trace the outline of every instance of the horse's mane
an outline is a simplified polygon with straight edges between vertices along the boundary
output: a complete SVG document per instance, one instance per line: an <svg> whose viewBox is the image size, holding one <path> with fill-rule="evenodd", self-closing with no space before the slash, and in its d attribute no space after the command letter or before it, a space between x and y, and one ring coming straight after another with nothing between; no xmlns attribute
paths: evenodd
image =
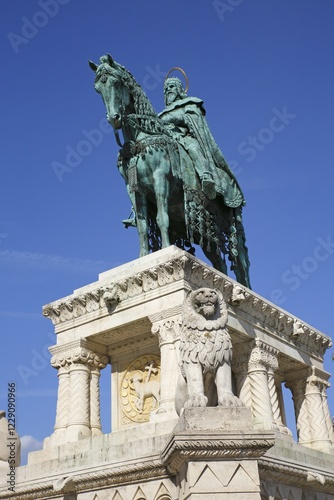
<svg viewBox="0 0 334 500"><path fill-rule="evenodd" d="M134 101L135 113L139 115L147 115L157 117L157 114L152 105L141 86L138 83L131 73L123 66L115 62L115 67L118 74L130 92L132 96Z"/></svg>

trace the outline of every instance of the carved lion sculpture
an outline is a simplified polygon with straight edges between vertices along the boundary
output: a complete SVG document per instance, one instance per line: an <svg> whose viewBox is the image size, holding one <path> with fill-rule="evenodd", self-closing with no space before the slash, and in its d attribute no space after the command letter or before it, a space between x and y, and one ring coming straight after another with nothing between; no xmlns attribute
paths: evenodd
<svg viewBox="0 0 334 500"><path fill-rule="evenodd" d="M176 394L176 409L179 415L182 408L212 406L241 406L244 404L232 393L232 375L231 371L232 349L231 340L226 328L227 318L227 309L221 293L218 289L201 288L189 292L184 303L180 336L180 364L181 374L179 378Z"/></svg>

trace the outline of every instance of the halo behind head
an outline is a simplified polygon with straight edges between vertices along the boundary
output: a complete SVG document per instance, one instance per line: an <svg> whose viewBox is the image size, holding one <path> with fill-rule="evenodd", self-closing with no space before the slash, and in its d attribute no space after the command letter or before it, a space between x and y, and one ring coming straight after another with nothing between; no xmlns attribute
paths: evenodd
<svg viewBox="0 0 334 500"><path fill-rule="evenodd" d="M166 74L164 82L166 82L166 81L171 73L174 71L180 71L184 77L185 79L186 86L184 90L186 94L188 91L189 85L189 81L187 76L185 72L182 68L178 67L174 67Z"/></svg>

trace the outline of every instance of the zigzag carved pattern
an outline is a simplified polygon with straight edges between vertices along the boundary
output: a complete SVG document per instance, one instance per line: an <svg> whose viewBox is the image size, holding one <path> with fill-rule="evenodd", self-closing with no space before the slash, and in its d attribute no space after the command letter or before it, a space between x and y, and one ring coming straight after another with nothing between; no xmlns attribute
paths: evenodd
<svg viewBox="0 0 334 500"><path fill-rule="evenodd" d="M291 381L286 383L286 387L290 389L293 395L294 406L295 412L297 433L298 437L298 442L303 443L311 440L310 430L308 418L308 414L306 405L305 394L305 379Z"/></svg>
<svg viewBox="0 0 334 500"><path fill-rule="evenodd" d="M310 430L308 413L305 399L304 399L300 401L300 406L297 413L297 407L296 409L297 419L296 423L297 431L299 439L299 442L302 442L309 441L311 438Z"/></svg>
<svg viewBox="0 0 334 500"><path fill-rule="evenodd" d="M325 393L322 396L323 412L324 410L325 419L329 437L332 443L334 444L334 436L333 425L328 405L327 397Z"/></svg>
<svg viewBox="0 0 334 500"><path fill-rule="evenodd" d="M277 391L277 388L275 382L274 376L272 373L268 374L268 385L271 403L272 407L272 411L274 419L275 420L280 424L282 425L281 413L280 408Z"/></svg>
<svg viewBox="0 0 334 500"><path fill-rule="evenodd" d="M56 423L55 428L60 427L66 427L68 420L68 415L69 393L69 373L59 373L58 397L57 402L56 419Z"/></svg>
<svg viewBox="0 0 334 500"><path fill-rule="evenodd" d="M70 418L72 424L79 423L89 423L90 406L89 389L89 383L88 372L78 371L70 371Z"/></svg>
<svg viewBox="0 0 334 500"><path fill-rule="evenodd" d="M240 374L237 378L237 387L240 400L244 403L246 407L251 408L252 406L252 396L250 383L249 378L246 374Z"/></svg>
<svg viewBox="0 0 334 500"><path fill-rule="evenodd" d="M328 440L328 434L325 416L323 412L323 406L321 397L320 393L315 395L314 393L306 395L307 407L309 415L309 422L311 430L311 435L313 439L323 439Z"/></svg>
<svg viewBox="0 0 334 500"><path fill-rule="evenodd" d="M91 375L90 388L90 419L91 427L96 427L101 428L100 409L100 393L99 378L100 376L99 371L93 371Z"/></svg>
<svg viewBox="0 0 334 500"><path fill-rule="evenodd" d="M252 397L252 411L254 419L263 420L272 420L272 411L269 392L268 391L268 385L267 376L266 372L262 371L260 372L254 372L250 373L249 377Z"/></svg>

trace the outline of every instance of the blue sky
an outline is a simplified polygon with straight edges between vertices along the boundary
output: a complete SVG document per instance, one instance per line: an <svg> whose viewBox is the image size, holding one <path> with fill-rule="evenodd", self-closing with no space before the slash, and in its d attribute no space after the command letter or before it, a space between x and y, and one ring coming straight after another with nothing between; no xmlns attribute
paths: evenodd
<svg viewBox="0 0 334 500"><path fill-rule="evenodd" d="M40 314L44 304L70 294L73 290L96 280L100 272L138 257L138 242L135 230L124 230L120 221L128 215L130 208L123 181L116 170L117 147L112 133L101 132L99 143L85 149L81 143L103 124L105 111L102 101L93 88L94 76L87 63L108 52L131 71L145 90L157 111L163 110L163 77L171 67L182 66L191 82L188 94L204 99L211 131L238 178L246 197L244 221L251 262L251 280L253 290L332 337L334 254L333 204L334 29L334 3L330 0L269 2L265 0L170 1L163 4L154 0L112 2L105 0L16 0L3 2L0 23L2 66L1 96L2 124L1 136L0 305L1 348L0 379L0 408L6 408L6 383L16 381L18 430L30 449L53 432L57 385L56 371L50 367L47 347L55 342L52 323ZM105 369L102 379L104 431L110 431L109 413L108 374ZM325 369L331 373L334 368L331 348L325 356ZM69 170L57 176L54 166L61 163ZM334 397L332 387L329 391L330 410L334 415Z"/></svg>

